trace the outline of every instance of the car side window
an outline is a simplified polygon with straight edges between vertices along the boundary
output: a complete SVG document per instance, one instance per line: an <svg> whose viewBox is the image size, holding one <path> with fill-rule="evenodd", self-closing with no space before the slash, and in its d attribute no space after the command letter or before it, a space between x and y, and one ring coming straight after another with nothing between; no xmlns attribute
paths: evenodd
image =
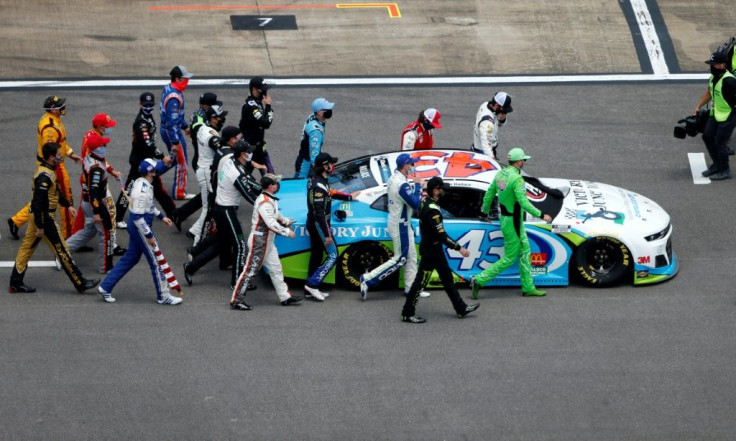
<svg viewBox="0 0 736 441"><path fill-rule="evenodd" d="M485 192L477 189L460 187L453 187L445 191L444 196L438 201L441 208L455 218L478 218L481 212L482 203Z"/></svg>
<svg viewBox="0 0 736 441"><path fill-rule="evenodd" d="M372 203L370 207L373 209L385 212L388 212L388 194L384 194L378 198Z"/></svg>
<svg viewBox="0 0 736 441"><path fill-rule="evenodd" d="M349 193L359 190L363 190L375 187L379 185L374 178L370 169L370 157L367 157L338 165L333 173L329 177L328 181L332 189L342 192Z"/></svg>

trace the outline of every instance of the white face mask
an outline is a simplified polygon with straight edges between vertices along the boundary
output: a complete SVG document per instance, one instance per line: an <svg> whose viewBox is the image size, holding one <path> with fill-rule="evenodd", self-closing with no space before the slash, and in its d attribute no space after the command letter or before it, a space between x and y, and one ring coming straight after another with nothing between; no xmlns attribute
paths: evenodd
<svg viewBox="0 0 736 441"><path fill-rule="evenodd" d="M415 173L416 170L414 166L410 166L408 170L408 174L410 175Z"/></svg>

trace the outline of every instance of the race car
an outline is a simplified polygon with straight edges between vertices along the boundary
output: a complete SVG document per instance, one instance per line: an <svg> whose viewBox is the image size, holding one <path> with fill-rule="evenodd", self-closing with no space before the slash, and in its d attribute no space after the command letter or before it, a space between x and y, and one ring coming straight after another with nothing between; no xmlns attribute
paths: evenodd
<svg viewBox="0 0 736 441"><path fill-rule="evenodd" d="M673 230L669 215L655 201L631 191L605 184L590 181L530 177L524 172L528 197L533 205L553 217L552 224L526 214L525 225L531 248L531 263L535 284L541 286L562 286L576 280L591 286L609 286L627 281L636 285L657 283L676 276L679 265L671 244ZM444 249L449 265L458 278L467 280L503 256L503 240L497 213L492 210L489 221L479 219L483 196L502 165L484 154L463 150L435 149L406 152L391 152L360 157L338 164L328 181L334 190L350 193L360 189L360 196L349 202L333 200L331 228L340 252L337 266L325 281L358 288L360 275L388 260L392 254L392 243L387 228L387 182L396 167L396 158L401 153L408 153L416 160L414 180L441 176L450 187L439 202L443 212L445 228L450 236L469 251L469 257L462 257L457 250ZM310 248L306 222L306 179L284 179L279 193L281 213L295 220L296 239L291 240L278 235L276 242L287 278L306 279ZM513 265L487 286L521 286L518 266ZM417 245L421 241L417 218L412 220ZM404 279L396 275L386 282L395 286Z"/></svg>

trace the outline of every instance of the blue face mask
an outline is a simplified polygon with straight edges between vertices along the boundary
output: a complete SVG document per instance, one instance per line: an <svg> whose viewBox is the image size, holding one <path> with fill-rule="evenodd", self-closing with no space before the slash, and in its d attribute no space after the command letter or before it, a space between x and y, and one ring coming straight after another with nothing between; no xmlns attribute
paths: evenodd
<svg viewBox="0 0 736 441"><path fill-rule="evenodd" d="M108 126L105 130L105 134L109 134L113 132L113 128L109 127Z"/></svg>
<svg viewBox="0 0 736 441"><path fill-rule="evenodd" d="M414 166L410 166L408 170L409 175L410 174L414 174L415 172L415 168Z"/></svg>

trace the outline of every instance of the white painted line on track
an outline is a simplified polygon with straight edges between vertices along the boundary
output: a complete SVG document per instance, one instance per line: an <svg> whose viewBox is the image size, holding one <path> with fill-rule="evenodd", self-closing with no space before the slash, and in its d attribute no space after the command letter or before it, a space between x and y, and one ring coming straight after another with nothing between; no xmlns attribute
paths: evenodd
<svg viewBox="0 0 736 441"><path fill-rule="evenodd" d="M711 179L702 176L702 172L708 168L706 164L704 153L688 153L688 157L693 178L694 184L711 184Z"/></svg>
<svg viewBox="0 0 736 441"><path fill-rule="evenodd" d="M456 77L452 76L420 77L357 77L335 78L267 78L267 82L277 86L298 86L302 87L323 86L374 86L393 85L397 86L408 85L467 85L490 84L494 85L540 83L619 82L645 82L707 80L710 75L703 73L691 73L671 74L666 72L658 74L602 74L580 75L544 75L522 76L478 76ZM116 80L118 79L98 80L28 80L0 81L0 89L42 88L46 89L79 88L154 87L167 85L169 80L161 79ZM193 86L247 86L249 79L245 78L196 79L192 78L189 84Z"/></svg>
<svg viewBox="0 0 736 441"><path fill-rule="evenodd" d="M634 11L639 28L642 34L642 39L646 47L653 71L654 75L665 75L669 73L669 69L667 65L658 35L646 4L645 0L631 0L631 5Z"/></svg>
<svg viewBox="0 0 736 441"><path fill-rule="evenodd" d="M56 267L55 261L51 261L29 261L28 264L29 267ZM0 261L0 268L12 268L16 261Z"/></svg>

